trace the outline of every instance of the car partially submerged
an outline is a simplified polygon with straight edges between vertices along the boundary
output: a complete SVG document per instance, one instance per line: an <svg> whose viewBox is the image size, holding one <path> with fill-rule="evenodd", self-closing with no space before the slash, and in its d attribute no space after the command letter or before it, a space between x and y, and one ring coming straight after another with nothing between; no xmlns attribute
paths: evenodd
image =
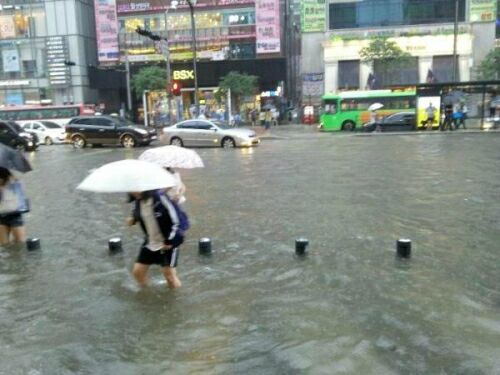
<svg viewBox="0 0 500 375"><path fill-rule="evenodd" d="M378 121L373 122L369 122L363 125L363 131L370 132L378 130L383 132L396 131L407 131L416 130L416 114L413 112L399 112L388 116Z"/></svg>
<svg viewBox="0 0 500 375"><path fill-rule="evenodd" d="M221 147L225 148L244 147L249 147L256 146L261 142L253 130L241 128L234 128L222 122L209 120L195 119L180 122L172 126L163 128L164 141L169 144L184 147Z"/></svg>

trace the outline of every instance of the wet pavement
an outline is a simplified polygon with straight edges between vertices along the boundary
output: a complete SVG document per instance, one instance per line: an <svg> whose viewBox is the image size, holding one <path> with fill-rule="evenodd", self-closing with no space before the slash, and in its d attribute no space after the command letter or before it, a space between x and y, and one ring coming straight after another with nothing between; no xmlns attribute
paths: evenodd
<svg viewBox="0 0 500 375"><path fill-rule="evenodd" d="M207 168L182 172L188 190L186 207L193 225L182 251L178 272L185 286L176 292L168 291L158 269L153 269L151 287L140 292L128 272L143 238L138 228L128 229L123 223L129 209L122 195L101 195L74 191L89 170L108 162L138 156L144 149L131 151L111 148L76 150L66 146L44 147L30 156L35 170L24 177L34 210L26 217L29 234L42 238L42 251L29 253L15 248L0 250L0 375L113 374L381 374L500 374L500 137L499 133L374 136L348 136L316 133L312 128L273 129L274 137L263 141L257 149L199 149ZM413 239L413 258L409 261L398 261L394 255L395 240L404 236ZM294 240L301 235L310 239L310 254L303 259L294 255ZM214 254L208 258L197 255L197 239L206 236L213 239ZM108 238L122 236L125 252L111 257L107 252Z"/></svg>

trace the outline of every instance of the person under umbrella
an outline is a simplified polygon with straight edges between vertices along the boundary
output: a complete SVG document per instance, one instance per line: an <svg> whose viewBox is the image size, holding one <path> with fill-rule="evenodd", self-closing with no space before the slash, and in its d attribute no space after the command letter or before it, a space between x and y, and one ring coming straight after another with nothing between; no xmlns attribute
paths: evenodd
<svg viewBox="0 0 500 375"><path fill-rule="evenodd" d="M26 232L22 215L29 211L28 201L25 196L23 187L19 180L12 174L11 170L15 170L19 172L24 173L32 170L30 164L21 153L7 146L0 144L0 245L7 245L12 242L19 243L26 241ZM13 236L13 241L10 240Z"/></svg>
<svg viewBox="0 0 500 375"><path fill-rule="evenodd" d="M129 220L129 226L139 223L145 235L145 239L132 270L132 274L140 286L146 286L150 265L157 264L162 268L162 272L170 288L178 288L182 285L177 275L176 268L178 264L180 246L184 240L183 223L172 202L163 189L175 186L177 182L171 175L162 168L154 164L137 160L123 160L104 165L93 172L79 185L77 189L96 192L103 192L128 193L134 203L133 215Z"/></svg>
<svg viewBox="0 0 500 375"><path fill-rule="evenodd" d="M176 186L167 189L167 193L173 202L180 204L184 203L186 200L185 196L186 188L182 181L180 174L176 169L184 169L203 168L204 166L203 162L199 155L194 151L181 147L171 145L167 146L150 149L140 155L139 160L156 164L164 168L175 178L177 182Z"/></svg>

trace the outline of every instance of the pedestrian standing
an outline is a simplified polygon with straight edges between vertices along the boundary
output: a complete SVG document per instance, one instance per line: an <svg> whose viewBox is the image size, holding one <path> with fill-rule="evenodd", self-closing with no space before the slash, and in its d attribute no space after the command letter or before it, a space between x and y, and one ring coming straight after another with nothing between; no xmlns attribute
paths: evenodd
<svg viewBox="0 0 500 375"><path fill-rule="evenodd" d="M435 117L437 110L434 106L432 102L429 102L429 106L426 108L427 122L427 130L432 130L433 125L435 120Z"/></svg>
<svg viewBox="0 0 500 375"><path fill-rule="evenodd" d="M268 108L265 113L264 122L265 120L265 129L268 130L270 129L271 123L273 119L272 113L270 109Z"/></svg>
<svg viewBox="0 0 500 375"><path fill-rule="evenodd" d="M448 130L448 128L451 132L453 129L453 105L451 104L446 104L444 108L444 119L440 124L440 130L443 131Z"/></svg>
<svg viewBox="0 0 500 375"><path fill-rule="evenodd" d="M256 109L253 109L250 114L251 118L252 127L255 127L257 118L257 113Z"/></svg>
<svg viewBox="0 0 500 375"><path fill-rule="evenodd" d="M165 192L160 190L155 190L147 192L133 192L129 193L135 204L132 217L128 221L129 225L133 225L139 223L145 235L145 239L133 269L133 276L141 287L147 285L148 272L151 265L156 264L160 266L165 279L171 289L178 288L182 286L177 274L176 268L178 264L179 254L179 248L184 240L183 223L181 223L179 215L174 203L170 200Z"/></svg>
<svg viewBox="0 0 500 375"><path fill-rule="evenodd" d="M0 208L2 213L0 215L0 245L7 245L11 243L18 243L25 242L26 238L26 233L24 225L24 221L22 216L23 212L27 212L28 207L24 207L26 202L21 184L11 173L7 168L0 167ZM13 241L10 240L12 236Z"/></svg>

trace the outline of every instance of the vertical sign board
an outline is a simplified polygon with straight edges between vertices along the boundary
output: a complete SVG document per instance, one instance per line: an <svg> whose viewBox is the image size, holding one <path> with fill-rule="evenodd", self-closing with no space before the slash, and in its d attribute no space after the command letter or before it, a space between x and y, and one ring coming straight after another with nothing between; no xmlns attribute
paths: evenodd
<svg viewBox="0 0 500 375"><path fill-rule="evenodd" d="M20 72L20 66L18 50L16 49L7 49L2 51L3 72Z"/></svg>
<svg viewBox="0 0 500 375"><path fill-rule="evenodd" d="M46 40L47 62L47 68L50 86L62 86L66 87L70 85L71 81L70 72L68 66L66 66L64 62L68 59L68 49L65 37L60 36L48 37Z"/></svg>
<svg viewBox="0 0 500 375"><path fill-rule="evenodd" d="M470 22L495 22L497 15L497 0L470 0L469 5L470 5L469 9L470 13Z"/></svg>
<svg viewBox="0 0 500 375"><path fill-rule="evenodd" d="M256 12L256 34L257 54L281 53L281 48L280 16L280 0L256 0L255 4Z"/></svg>
<svg viewBox="0 0 500 375"><path fill-rule="evenodd" d="M98 56L99 62L110 62L119 60L118 27L117 13L115 0L95 0L96 37L97 38Z"/></svg>
<svg viewBox="0 0 500 375"><path fill-rule="evenodd" d="M324 32L326 28L326 9L325 0L301 0L301 27L302 33L320 32Z"/></svg>

